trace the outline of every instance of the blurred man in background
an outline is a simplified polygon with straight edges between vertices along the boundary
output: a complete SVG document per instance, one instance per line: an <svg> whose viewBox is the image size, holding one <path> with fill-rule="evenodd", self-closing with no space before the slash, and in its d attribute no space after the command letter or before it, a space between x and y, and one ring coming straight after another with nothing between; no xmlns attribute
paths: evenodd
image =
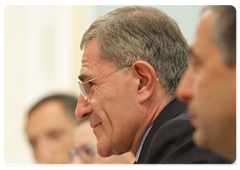
<svg viewBox="0 0 240 170"><path fill-rule="evenodd" d="M73 137L75 125L79 122L75 116L75 108L77 103L77 99L75 97L67 95L58 94L46 97L38 102L32 107L28 113L26 130L28 137L30 143L33 149L35 160L36 158L37 163L46 164L64 164L69 163L68 155L68 151L73 147Z"/></svg>
<svg viewBox="0 0 240 170"><path fill-rule="evenodd" d="M177 95L180 100L189 103L189 110L193 125L196 129L193 136L195 144L199 147L209 149L229 159L233 162L236 160L236 9L232 6L207 6L203 11L199 25L196 34L195 38L189 52L190 65L181 80L177 90Z"/></svg>
<svg viewBox="0 0 240 170"><path fill-rule="evenodd" d="M128 152L121 155L115 155L108 157L102 157L97 154L97 140L90 125L89 121L85 121L86 119L82 121L82 123L77 126L75 130L74 137L74 149L73 149L69 152L69 156L71 161L71 163L76 164L131 164L133 163L135 159L131 152Z"/></svg>

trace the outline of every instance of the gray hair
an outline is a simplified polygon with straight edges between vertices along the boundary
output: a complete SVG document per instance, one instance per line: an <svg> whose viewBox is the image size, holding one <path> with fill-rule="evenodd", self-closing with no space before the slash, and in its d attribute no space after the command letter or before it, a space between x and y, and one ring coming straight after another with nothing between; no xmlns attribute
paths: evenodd
<svg viewBox="0 0 240 170"><path fill-rule="evenodd" d="M203 12L207 10L212 10L216 15L216 16L212 31L212 38L214 42L218 45L221 50L223 54L225 64L230 67L235 67L236 65L236 9L232 6L206 6L203 10Z"/></svg>
<svg viewBox="0 0 240 170"><path fill-rule="evenodd" d="M132 6L119 8L101 17L95 21L85 33L82 39L80 47L83 50L87 45L91 39L95 38L99 45L100 49L100 58L104 60L115 62L121 67L133 64L135 61L142 60L148 62L155 70L160 80L165 93L171 96L175 96L175 90L180 79L187 66L188 59L187 58L187 53L188 45L179 28L175 21L164 13L157 9L152 7Z"/></svg>

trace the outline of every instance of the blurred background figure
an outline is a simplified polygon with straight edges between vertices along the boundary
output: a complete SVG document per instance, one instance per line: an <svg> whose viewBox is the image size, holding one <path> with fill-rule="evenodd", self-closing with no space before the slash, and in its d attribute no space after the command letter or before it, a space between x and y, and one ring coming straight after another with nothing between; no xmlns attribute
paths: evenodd
<svg viewBox="0 0 240 170"><path fill-rule="evenodd" d="M29 142L33 150L34 156L37 162L43 164L64 164L69 163L68 155L68 151L73 147L73 137L75 125L79 122L78 121L75 116L75 108L77 103L77 99L73 96L61 94L52 95L42 99L38 102L29 110L27 118L26 130Z"/></svg>
<svg viewBox="0 0 240 170"><path fill-rule="evenodd" d="M97 147L96 149L97 144L97 140L95 135L94 134L89 122L86 118L85 120L82 120L81 124L78 125L75 130L74 137L74 149L70 150L69 155L69 156L71 163L76 164L133 164L133 163L135 159L131 152L125 153L121 155L115 155L108 157L102 157L97 154Z"/></svg>

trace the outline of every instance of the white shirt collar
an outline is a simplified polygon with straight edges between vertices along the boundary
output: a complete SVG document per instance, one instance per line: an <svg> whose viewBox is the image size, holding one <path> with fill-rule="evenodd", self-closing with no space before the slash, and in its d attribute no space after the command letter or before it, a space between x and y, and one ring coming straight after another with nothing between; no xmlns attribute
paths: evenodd
<svg viewBox="0 0 240 170"><path fill-rule="evenodd" d="M142 148L144 142L149 132L152 127L153 123L144 134L141 140L136 153L136 161L138 161Z"/></svg>

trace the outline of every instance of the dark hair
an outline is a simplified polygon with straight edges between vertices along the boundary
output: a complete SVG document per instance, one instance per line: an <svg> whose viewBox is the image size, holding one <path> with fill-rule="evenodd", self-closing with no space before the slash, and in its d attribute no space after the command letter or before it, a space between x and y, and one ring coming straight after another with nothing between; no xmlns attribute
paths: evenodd
<svg viewBox="0 0 240 170"><path fill-rule="evenodd" d="M211 10L215 14L216 14L215 20L212 31L212 38L217 45L218 45L222 52L224 57L225 64L230 67L232 67L236 66L236 9L232 6L227 6L221 5L223 6L206 6L203 10L203 12L207 10Z"/></svg>
<svg viewBox="0 0 240 170"><path fill-rule="evenodd" d="M80 48L83 49L88 45L89 41L95 38L100 48L100 58L104 60L115 62L119 67L130 65L136 61L141 60L148 62L155 70L160 80L165 93L171 96L175 96L175 90L180 79L187 66L187 51L188 45L179 28L175 21L164 13L157 9L152 7L134 6L128 6L119 8L101 17L95 21L85 33L81 42Z"/></svg>
<svg viewBox="0 0 240 170"><path fill-rule="evenodd" d="M46 97L42 99L32 106L30 110L28 112L28 116L31 115L32 111L43 104L44 104L50 101L54 101L53 100L61 102L63 106L66 110L66 114L76 123L74 124L78 124L81 122L75 116L75 109L77 105L77 101L78 101L76 97L70 95L64 94L55 94Z"/></svg>

